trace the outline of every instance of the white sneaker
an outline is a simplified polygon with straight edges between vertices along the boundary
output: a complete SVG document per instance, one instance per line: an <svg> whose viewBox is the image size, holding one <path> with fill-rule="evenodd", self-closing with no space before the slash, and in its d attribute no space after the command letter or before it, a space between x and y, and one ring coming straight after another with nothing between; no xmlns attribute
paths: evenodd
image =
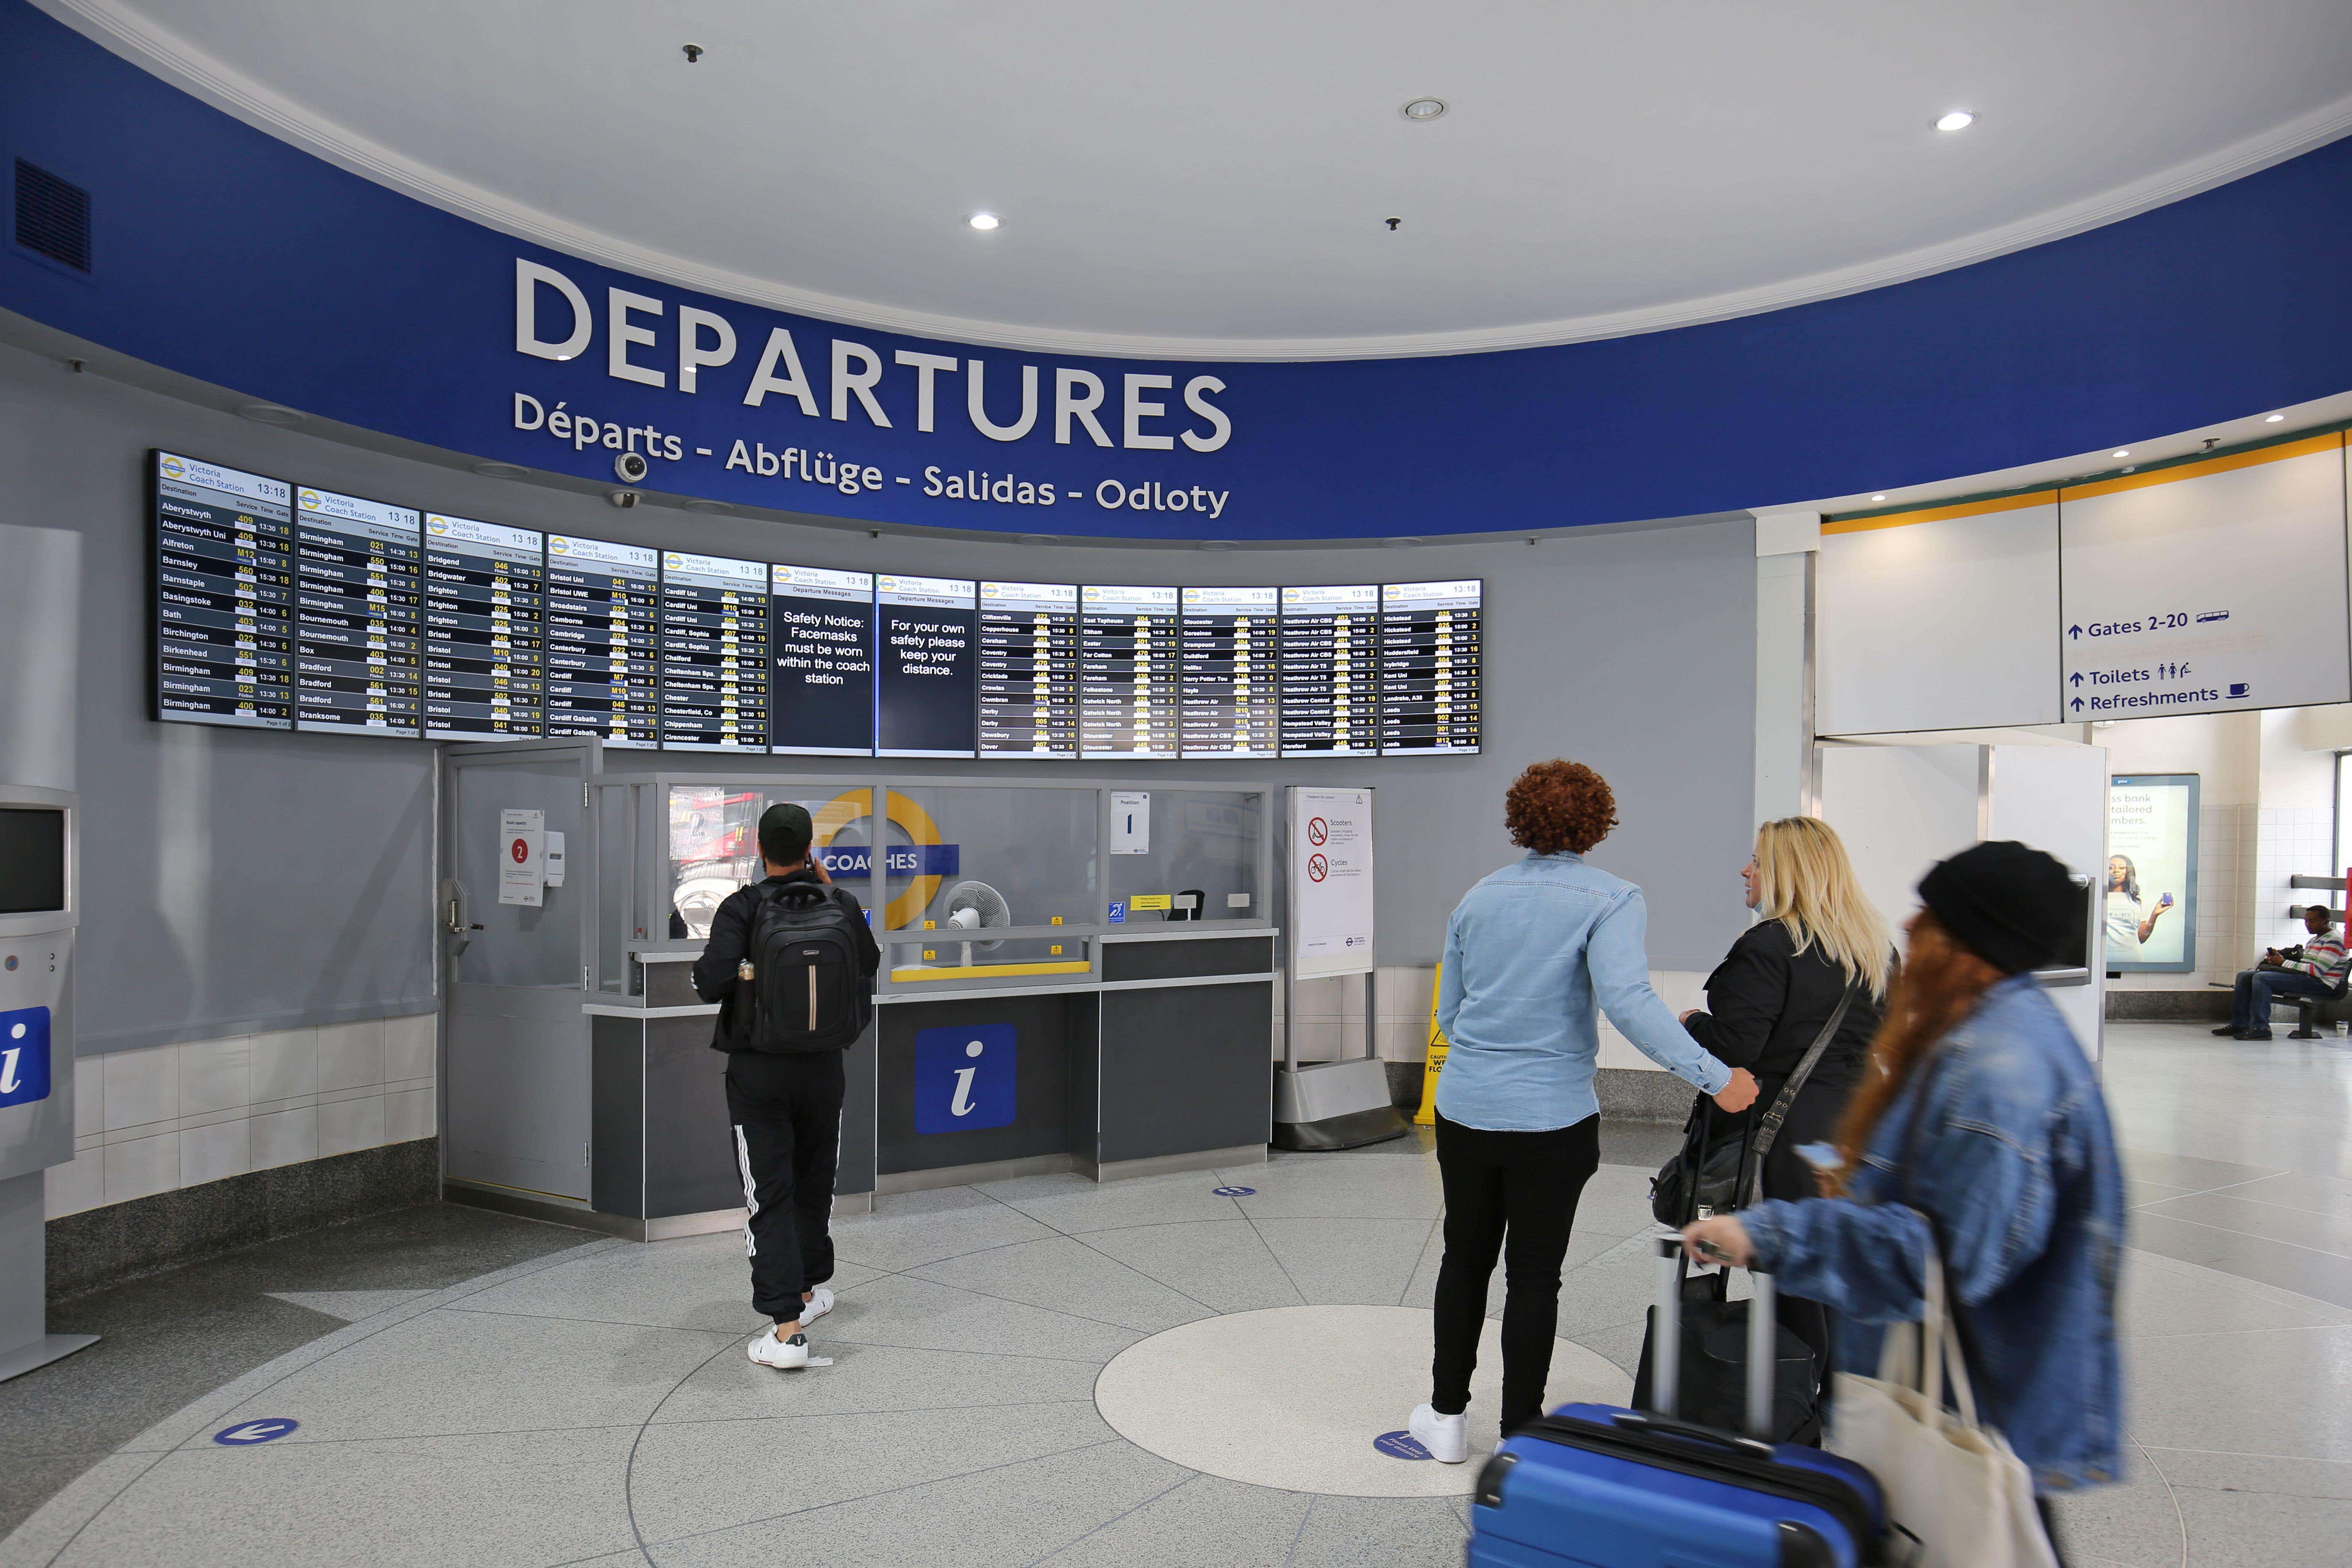
<svg viewBox="0 0 2352 1568"><path fill-rule="evenodd" d="M1443 1415L1434 1410L1433 1405L1425 1403L1415 1407L1408 1423L1409 1433L1438 1461L1450 1464L1464 1463L1468 1456L1466 1414Z"/></svg>
<svg viewBox="0 0 2352 1568"><path fill-rule="evenodd" d="M751 1342L748 1349L749 1359L755 1363L782 1370L802 1370L809 1367L811 1359L805 1334L795 1333L787 1341L779 1342L775 1326L772 1325L766 1332Z"/></svg>
<svg viewBox="0 0 2352 1568"><path fill-rule="evenodd" d="M832 1310L835 1304L835 1294L827 1286L814 1287L810 1300L803 1303L799 1320L803 1328Z"/></svg>

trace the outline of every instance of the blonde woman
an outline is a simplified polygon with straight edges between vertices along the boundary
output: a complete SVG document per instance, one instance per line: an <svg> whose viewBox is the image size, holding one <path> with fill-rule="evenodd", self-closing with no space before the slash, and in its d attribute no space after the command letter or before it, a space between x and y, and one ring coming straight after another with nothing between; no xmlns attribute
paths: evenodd
<svg viewBox="0 0 2352 1568"><path fill-rule="evenodd" d="M1853 994L1836 1033L1798 1093L1765 1163L1763 1196L1797 1201L1818 1194L1811 1169L1796 1152L1803 1144L1832 1141L1879 1025L1895 956L1891 930L1863 892L1838 834L1820 820L1795 816L1766 823L1743 872L1747 905L1761 918L1741 936L1706 982L1708 1008L1684 1014L1683 1025L1702 1047L1727 1065L1750 1069L1759 1083L1758 1098L1744 1118L1751 1121L1772 1105L1843 998ZM1782 1296L1780 1321L1818 1353L1827 1392L1831 1336L1826 1311L1818 1303Z"/></svg>

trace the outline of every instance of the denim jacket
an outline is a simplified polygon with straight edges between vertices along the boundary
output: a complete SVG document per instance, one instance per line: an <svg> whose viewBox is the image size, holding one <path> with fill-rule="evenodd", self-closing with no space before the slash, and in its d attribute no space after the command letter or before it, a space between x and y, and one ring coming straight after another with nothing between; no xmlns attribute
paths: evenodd
<svg viewBox="0 0 2352 1568"><path fill-rule="evenodd" d="M1471 889L1449 919L1441 974L1437 1021L1451 1047L1439 1079L1436 1108L1449 1121L1495 1131L1544 1131L1563 1127L1599 1113L1592 1085L1599 1053L1595 1001L1622 1034L1654 1060L1712 1094L1730 1082L1730 1069L1698 1045L1673 1017L1648 984L1645 909L1639 888L1563 852L1528 856L1487 876Z"/></svg>
<svg viewBox="0 0 2352 1568"><path fill-rule="evenodd" d="M2000 981L1913 1076L1874 1132L1844 1199L1766 1202L1741 1215L1761 1267L1790 1294L1825 1302L1841 1317L1838 1364L1846 1372L1874 1373L1883 1324L1921 1315L1926 1249L1940 1237L1949 1289L1956 1293L1979 1416L2001 1431L2045 1492L2121 1478L2121 1372L2114 1314L2125 1221L2123 1186L2105 1103L2090 1065L2063 1018L2029 974Z"/></svg>

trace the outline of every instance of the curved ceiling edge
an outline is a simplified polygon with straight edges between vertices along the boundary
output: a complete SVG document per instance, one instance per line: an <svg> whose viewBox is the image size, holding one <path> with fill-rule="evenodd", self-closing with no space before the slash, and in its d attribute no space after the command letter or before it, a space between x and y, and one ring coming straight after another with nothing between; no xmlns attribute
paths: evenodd
<svg viewBox="0 0 2352 1568"><path fill-rule="evenodd" d="M2092 230L2207 191L2352 135L2352 94L2259 135L2121 187L1941 245L1753 288L1632 310L1448 332L1302 339L1202 339L1069 331L906 310L789 286L698 263L580 226L433 169L305 109L112 0L31 0L32 4L120 56L256 129L373 182L510 236L659 282L842 325L1029 352L1222 363L1339 361L1461 355L1586 342L1708 324L1851 295L1927 277Z"/></svg>

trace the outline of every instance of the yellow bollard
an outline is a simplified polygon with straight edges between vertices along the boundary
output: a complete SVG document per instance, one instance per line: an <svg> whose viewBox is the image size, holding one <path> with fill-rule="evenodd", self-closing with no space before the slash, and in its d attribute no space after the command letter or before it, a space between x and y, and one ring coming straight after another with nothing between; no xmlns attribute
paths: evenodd
<svg viewBox="0 0 2352 1568"><path fill-rule="evenodd" d="M1450 1047L1438 1025L1437 1016L1440 973L1433 973L1428 1032L1423 1092L1419 1109L1414 1118L1414 1125L1434 1126L1436 1114L1435 1100L1440 1074Z"/></svg>

